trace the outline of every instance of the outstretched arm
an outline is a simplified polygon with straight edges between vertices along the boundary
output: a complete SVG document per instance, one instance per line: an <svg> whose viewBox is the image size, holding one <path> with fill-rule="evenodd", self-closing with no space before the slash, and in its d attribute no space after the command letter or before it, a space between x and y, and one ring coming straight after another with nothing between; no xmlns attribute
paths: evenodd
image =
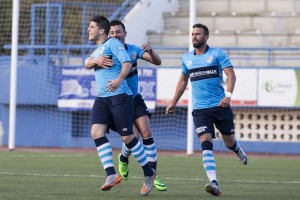
<svg viewBox="0 0 300 200"><path fill-rule="evenodd" d="M166 114L168 114L174 112L175 110L176 105L179 100L184 92L187 86L188 82L189 76L184 74L181 74L179 80L177 84L176 90L173 98L171 102L167 107L166 110Z"/></svg>
<svg viewBox="0 0 300 200"><path fill-rule="evenodd" d="M145 52L142 57L142 59L143 59L155 65L161 65L161 59L157 53L155 52L154 51L149 44L144 44L143 43L142 48Z"/></svg>

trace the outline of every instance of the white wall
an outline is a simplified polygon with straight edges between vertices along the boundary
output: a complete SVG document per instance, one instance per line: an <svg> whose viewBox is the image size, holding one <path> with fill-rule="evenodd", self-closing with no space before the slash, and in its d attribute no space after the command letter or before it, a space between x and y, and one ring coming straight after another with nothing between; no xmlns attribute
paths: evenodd
<svg viewBox="0 0 300 200"><path fill-rule="evenodd" d="M147 31L155 31L164 30L164 26L163 15L164 12L176 12L178 9L178 0L141 0L124 18L124 23L126 27L128 34L126 38L126 42L138 45L141 45L148 42L147 35Z"/></svg>

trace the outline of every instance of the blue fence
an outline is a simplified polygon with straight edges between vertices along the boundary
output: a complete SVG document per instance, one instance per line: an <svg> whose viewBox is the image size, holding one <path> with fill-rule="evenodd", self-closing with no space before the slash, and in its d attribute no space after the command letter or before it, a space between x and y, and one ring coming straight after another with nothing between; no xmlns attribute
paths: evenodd
<svg viewBox="0 0 300 200"><path fill-rule="evenodd" d="M253 67L246 63L253 62L257 62L262 61L263 64L259 64L254 67L284 67L282 68L291 67L300 67L300 47L220 47L226 52L233 61L245 61L245 64L239 64L238 67ZM46 60L46 63L48 63L52 60L57 60L59 65L71 66L73 64L71 62L72 58L78 58L82 61L80 65L84 65L84 59L89 56L90 52L95 49L95 44L70 45L66 45L62 44L52 45L48 44L40 45L21 45L17 46L19 50L28 50L29 56L33 59L37 56L32 53L33 50L45 50L46 54L45 56ZM188 48L169 47L155 46L152 48L159 51L178 52L187 52ZM279 61L292 61L292 64L287 63L279 65L274 64ZM4 48L9 49L11 48L11 45L5 45ZM81 52L78 56L78 54L71 53L72 51ZM255 51L258 56L252 56ZM60 52L66 52L63 54Z"/></svg>

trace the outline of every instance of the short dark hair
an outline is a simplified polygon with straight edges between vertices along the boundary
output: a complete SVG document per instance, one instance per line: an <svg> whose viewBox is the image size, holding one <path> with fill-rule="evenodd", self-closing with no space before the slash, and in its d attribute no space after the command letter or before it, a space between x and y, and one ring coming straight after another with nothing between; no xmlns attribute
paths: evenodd
<svg viewBox="0 0 300 200"><path fill-rule="evenodd" d="M110 26L121 25L124 31L126 31L125 26L120 20L113 20L110 22Z"/></svg>
<svg viewBox="0 0 300 200"><path fill-rule="evenodd" d="M109 34L110 26L109 20L105 17L103 16L97 15L93 17L92 17L91 21L95 22L100 29L104 29L105 34L107 35Z"/></svg>
<svg viewBox="0 0 300 200"><path fill-rule="evenodd" d="M209 35L209 31L207 27L208 26L202 25L204 24L196 23L198 24L194 24L193 27L194 28L199 28L203 29L206 35Z"/></svg>

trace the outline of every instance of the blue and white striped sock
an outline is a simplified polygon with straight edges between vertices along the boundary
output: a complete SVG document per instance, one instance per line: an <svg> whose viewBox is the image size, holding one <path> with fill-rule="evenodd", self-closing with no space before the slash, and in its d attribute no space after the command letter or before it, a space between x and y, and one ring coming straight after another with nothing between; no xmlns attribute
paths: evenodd
<svg viewBox="0 0 300 200"><path fill-rule="evenodd" d="M128 158L131 154L131 150L130 149L126 147L125 143L123 141L122 148L122 154L123 156Z"/></svg>
<svg viewBox="0 0 300 200"><path fill-rule="evenodd" d="M214 179L215 181L217 180L216 175L216 165L214 157L213 152L212 150L203 150L202 152L203 156L203 160L202 160L204 168L206 172L207 176L211 183Z"/></svg>
<svg viewBox="0 0 300 200"><path fill-rule="evenodd" d="M152 168L155 170L156 170L157 160L157 155L156 146L154 142L153 137L149 137L151 138L147 138L143 139L143 144L146 155L148 160L151 167Z"/></svg>
<svg viewBox="0 0 300 200"><path fill-rule="evenodd" d="M135 138L128 144L126 144L127 148L129 148L134 156L139 165L143 168L144 174L146 176L152 176L153 174L153 172L148 162L147 157L142 144Z"/></svg>
<svg viewBox="0 0 300 200"><path fill-rule="evenodd" d="M94 140L95 142L98 154L98 155L100 159L104 169L106 170L107 176L114 174L116 174L114 167L112 149L111 145L106 137L102 137L95 140Z"/></svg>

